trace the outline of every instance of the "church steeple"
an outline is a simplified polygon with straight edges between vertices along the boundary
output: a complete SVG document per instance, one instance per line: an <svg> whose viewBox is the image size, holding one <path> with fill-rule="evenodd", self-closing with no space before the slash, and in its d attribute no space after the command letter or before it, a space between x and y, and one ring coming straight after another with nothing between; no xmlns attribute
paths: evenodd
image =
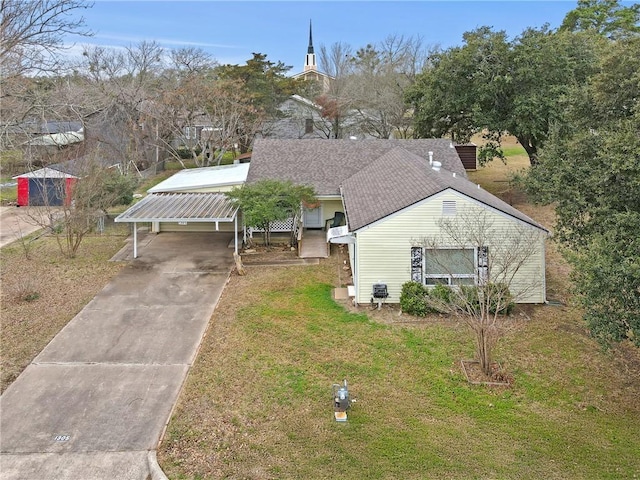
<svg viewBox="0 0 640 480"><path fill-rule="evenodd" d="M310 19L309 32L309 42L307 54L314 54L314 50L312 38L312 26L311 21Z"/></svg>
<svg viewBox="0 0 640 480"><path fill-rule="evenodd" d="M316 59L313 46L312 37L312 25L310 19L309 30L309 43L305 60L304 71L317 70Z"/></svg>

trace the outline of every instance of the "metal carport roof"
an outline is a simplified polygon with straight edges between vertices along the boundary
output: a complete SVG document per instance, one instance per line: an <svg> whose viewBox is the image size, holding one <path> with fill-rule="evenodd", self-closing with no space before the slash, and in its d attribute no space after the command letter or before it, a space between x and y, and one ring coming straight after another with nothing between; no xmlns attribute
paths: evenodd
<svg viewBox="0 0 640 480"><path fill-rule="evenodd" d="M236 242L235 250L237 254L237 216L238 208L225 194L217 193L158 193L148 195L121 214L116 217L115 222L127 223L152 222L185 222L190 223L199 222L216 223L216 230L218 222L235 222ZM134 258L137 258L137 229L134 227Z"/></svg>

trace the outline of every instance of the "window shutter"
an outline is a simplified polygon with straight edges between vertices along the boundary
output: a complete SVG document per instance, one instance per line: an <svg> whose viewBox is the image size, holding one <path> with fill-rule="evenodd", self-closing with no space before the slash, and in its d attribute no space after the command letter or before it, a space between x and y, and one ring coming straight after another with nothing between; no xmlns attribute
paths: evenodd
<svg viewBox="0 0 640 480"><path fill-rule="evenodd" d="M484 284L488 282L489 276L488 253L488 246L480 246L477 250L478 282L480 284Z"/></svg>
<svg viewBox="0 0 640 480"><path fill-rule="evenodd" d="M423 281L423 252L422 247L411 247L411 281L422 283Z"/></svg>

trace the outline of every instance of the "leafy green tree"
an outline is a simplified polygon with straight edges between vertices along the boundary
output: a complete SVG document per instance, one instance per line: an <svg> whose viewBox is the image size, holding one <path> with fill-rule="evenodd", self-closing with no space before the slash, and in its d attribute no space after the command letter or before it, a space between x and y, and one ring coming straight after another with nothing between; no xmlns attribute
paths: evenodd
<svg viewBox="0 0 640 480"><path fill-rule="evenodd" d="M284 100L304 87L302 83L285 75L292 68L279 61L273 62L267 59L267 55L253 52L253 57L247 61L245 65L224 65L216 69L220 79L227 81L226 85L232 85L235 93L235 86L241 85L244 103L250 108L243 109L249 113L238 126L240 152L246 152L254 138L256 131L255 123L251 118L256 116L265 120L276 118L282 113L277 109Z"/></svg>
<svg viewBox="0 0 640 480"><path fill-rule="evenodd" d="M600 71L585 85L574 89L570 94L565 122L555 128L540 157L540 164L530 170L526 182L529 192L539 202L556 204L556 237L565 248L565 254L574 268L573 277L577 292L585 310L585 317L593 335L605 343L628 339L640 346L640 260L638 242L640 233L640 104L640 37L609 42L598 64Z"/></svg>
<svg viewBox="0 0 640 480"><path fill-rule="evenodd" d="M578 0L578 7L567 14L560 28L564 30L575 31L594 31L603 36L614 39L640 34L640 4L633 4L629 6L622 6L618 0Z"/></svg>
<svg viewBox="0 0 640 480"><path fill-rule="evenodd" d="M494 32L490 27L483 27L463 35L465 44L432 55L428 66L419 76L415 86L407 93L407 99L415 108L415 128L417 136L428 137L449 135L457 142L468 141L474 133L483 132L488 141L479 151L481 164L495 156L501 157L500 140L504 131L514 135L525 149L533 166L537 161L538 151L547 139L552 125L561 120L563 112L563 100L572 85L584 83L592 72L597 43L594 35L552 31L546 26L539 29L528 29L510 43L504 31Z"/></svg>
<svg viewBox="0 0 640 480"><path fill-rule="evenodd" d="M270 226L272 222L282 221L292 217L295 226L300 216L302 204L309 204L315 202L315 194L312 187L294 184L290 181L285 181L266 179L250 184L246 184L227 193L228 196L236 202L243 214L244 222L247 226L258 227L263 231L265 245L270 246Z"/></svg>

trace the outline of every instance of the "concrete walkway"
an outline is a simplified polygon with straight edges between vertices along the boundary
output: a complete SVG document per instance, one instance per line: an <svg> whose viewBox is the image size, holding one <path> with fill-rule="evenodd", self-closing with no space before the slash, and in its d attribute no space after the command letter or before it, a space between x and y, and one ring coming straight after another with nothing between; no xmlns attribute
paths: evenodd
<svg viewBox="0 0 640 480"><path fill-rule="evenodd" d="M328 245L326 239L326 232L322 230L305 230L302 237L299 258L327 258L329 255Z"/></svg>
<svg viewBox="0 0 640 480"><path fill-rule="evenodd" d="M230 234L164 233L151 238L139 252L140 257L133 261L98 294L48 345L5 392L0 399L0 478L10 480L38 479L144 480L163 477L155 462L155 450L224 286L228 279L233 261L229 248Z"/></svg>

